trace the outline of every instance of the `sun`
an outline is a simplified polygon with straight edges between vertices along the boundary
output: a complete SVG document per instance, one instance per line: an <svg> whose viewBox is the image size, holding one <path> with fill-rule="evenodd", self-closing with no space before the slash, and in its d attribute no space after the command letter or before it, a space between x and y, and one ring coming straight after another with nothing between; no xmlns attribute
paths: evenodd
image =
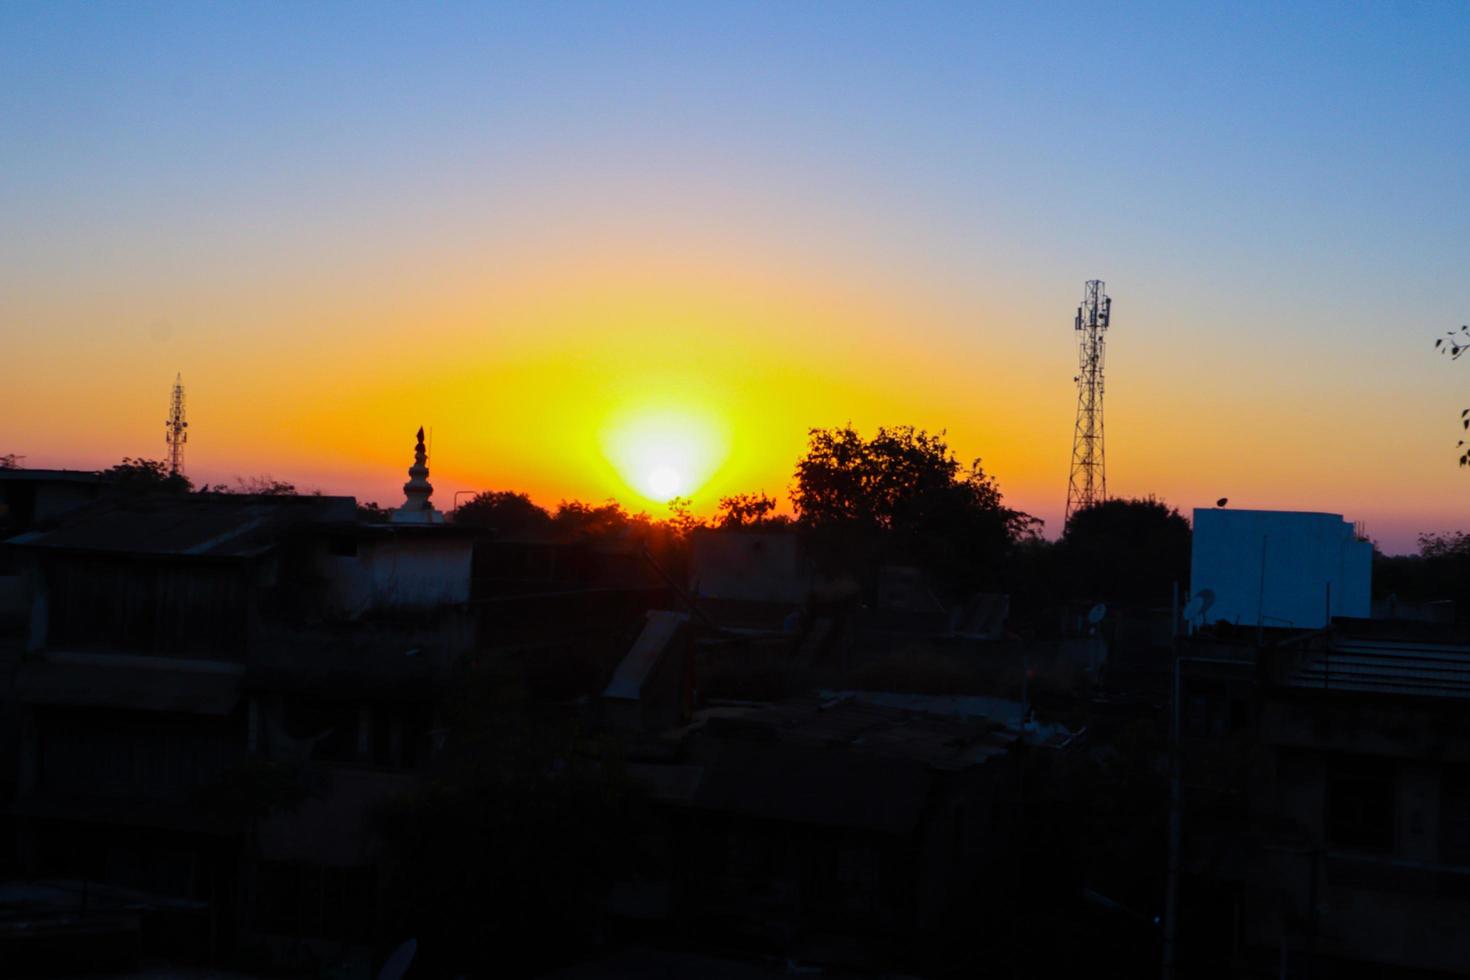
<svg viewBox="0 0 1470 980"><path fill-rule="evenodd" d="M661 499L666 500L672 499L681 495L686 481L679 471L674 465L659 465L647 476L646 483L651 492Z"/></svg>
<svg viewBox="0 0 1470 980"><path fill-rule="evenodd" d="M610 421L604 431L602 440L604 454L627 487L647 502L665 504L675 498L693 496L704 486L724 461L728 451L728 439L717 419L708 413L681 406L630 410Z"/></svg>

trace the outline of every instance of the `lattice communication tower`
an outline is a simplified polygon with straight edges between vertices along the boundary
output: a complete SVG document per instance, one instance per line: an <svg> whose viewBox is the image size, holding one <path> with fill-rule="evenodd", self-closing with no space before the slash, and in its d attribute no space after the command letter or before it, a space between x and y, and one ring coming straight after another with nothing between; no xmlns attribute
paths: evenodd
<svg viewBox="0 0 1470 980"><path fill-rule="evenodd" d="M168 463L170 476L183 473L184 453L184 446L187 441L187 431L188 425L185 415L185 397L180 375L176 375L176 380L172 389L170 414L166 424L166 441L168 448Z"/></svg>
<svg viewBox="0 0 1470 980"><path fill-rule="evenodd" d="M1091 280L1086 283L1084 298L1077 311L1075 325L1078 346L1079 372L1075 379L1077 386L1077 405L1071 466L1065 516L1066 521L1077 511L1107 499L1103 409L1105 336L1109 326L1111 301L1105 292L1103 280Z"/></svg>

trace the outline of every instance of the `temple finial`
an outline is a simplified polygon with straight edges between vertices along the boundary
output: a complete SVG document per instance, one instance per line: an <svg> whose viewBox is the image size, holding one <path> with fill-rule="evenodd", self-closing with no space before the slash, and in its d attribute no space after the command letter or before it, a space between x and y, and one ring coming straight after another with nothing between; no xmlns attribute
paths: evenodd
<svg viewBox="0 0 1470 980"><path fill-rule="evenodd" d="M444 515L435 509L429 500L434 490L428 479L429 473L424 429L421 425L417 431L413 465L408 470L409 480L404 484L405 502L393 512L390 518L390 523L405 523L436 524L445 522Z"/></svg>

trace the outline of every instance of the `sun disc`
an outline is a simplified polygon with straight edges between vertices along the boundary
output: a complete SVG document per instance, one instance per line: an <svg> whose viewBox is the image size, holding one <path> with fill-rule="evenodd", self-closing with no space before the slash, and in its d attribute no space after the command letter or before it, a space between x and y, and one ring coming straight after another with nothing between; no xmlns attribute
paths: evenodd
<svg viewBox="0 0 1470 980"><path fill-rule="evenodd" d="M679 472L671 465L663 465L655 468L647 477L647 485L649 490L659 498L664 499L672 499L680 494L684 482Z"/></svg>
<svg viewBox="0 0 1470 980"><path fill-rule="evenodd" d="M653 503L665 504L674 498L695 495L725 460L728 450L728 439L719 423L707 414L694 409L680 407L633 411L610 422L603 435L604 454L629 488L642 498Z"/></svg>

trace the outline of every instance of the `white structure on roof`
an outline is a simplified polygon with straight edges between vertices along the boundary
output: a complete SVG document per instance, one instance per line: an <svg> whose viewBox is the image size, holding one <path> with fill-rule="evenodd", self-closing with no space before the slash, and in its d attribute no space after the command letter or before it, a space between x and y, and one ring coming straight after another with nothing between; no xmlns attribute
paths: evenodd
<svg viewBox="0 0 1470 980"><path fill-rule="evenodd" d="M424 431L422 426L418 429L414 463L408 470L409 480L404 484L405 502L390 515L390 524L442 524L445 520L444 516L428 501L434 489L428 480L427 454L424 439Z"/></svg>
<svg viewBox="0 0 1470 980"><path fill-rule="evenodd" d="M1191 566L1191 590L1196 597L1208 591L1212 599L1201 615L1205 623L1224 621L1240 625L1312 629L1327 626L1329 615L1367 618L1371 612L1372 544L1356 536L1353 526L1336 514L1301 512L1212 509L1198 508L1194 512Z"/></svg>

